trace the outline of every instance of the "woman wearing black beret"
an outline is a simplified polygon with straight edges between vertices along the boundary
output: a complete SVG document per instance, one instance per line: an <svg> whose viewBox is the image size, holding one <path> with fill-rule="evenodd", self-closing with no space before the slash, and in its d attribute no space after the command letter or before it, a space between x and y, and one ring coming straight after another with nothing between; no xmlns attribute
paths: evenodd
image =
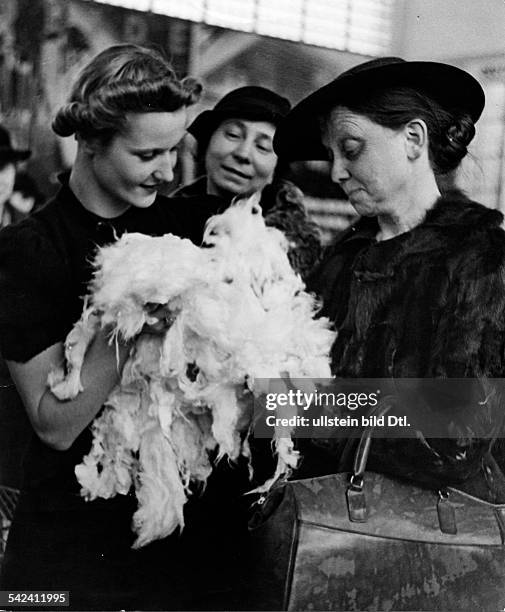
<svg viewBox="0 0 505 612"><path fill-rule="evenodd" d="M205 218L225 209L234 197L258 192L262 193L261 204L266 223L283 231L290 242L288 255L294 268L304 277L308 274L320 257L320 242L318 229L308 218L305 211L302 192L293 183L282 178L284 167L283 160L275 154L272 143L276 127L291 108L290 101L269 89L257 86L245 86L231 91L218 101L213 109L202 111L187 129L197 140L197 157L205 169L205 173L191 184L183 187L174 194L175 199L198 212L205 211ZM198 234L192 238L197 242L201 239L201 231L195 223Z"/></svg>

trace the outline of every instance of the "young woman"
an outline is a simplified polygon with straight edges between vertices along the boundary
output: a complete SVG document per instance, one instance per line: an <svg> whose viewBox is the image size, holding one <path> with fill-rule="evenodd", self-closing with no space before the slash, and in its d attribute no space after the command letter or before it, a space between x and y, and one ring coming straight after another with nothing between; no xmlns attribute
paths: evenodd
<svg viewBox="0 0 505 612"><path fill-rule="evenodd" d="M73 469L91 447L90 425L117 381L129 347L110 345L106 331L99 334L87 353L82 375L84 389L75 400L59 402L46 387L47 376L52 367L63 359L63 342L80 312L92 272L91 263L96 248L129 230L158 236L168 232L187 235L187 220L157 196L157 190L172 179L178 144L186 130L188 107L197 101L202 87L191 78L179 82L167 61L156 51L133 45L119 45L103 51L86 66L72 88L69 102L59 110L53 124L54 132L63 137L74 135L79 145L75 163L54 199L19 225L7 227L0 234L0 347L24 404L35 433L26 459L24 484L9 537L2 570L1 590L69 590L72 609L177 608L176 575L170 575L171 559L160 558L157 544L132 552L131 516L135 508L134 497L130 495L88 502L81 498ZM172 584L172 601L165 600ZM163 604L159 598L163 588Z"/></svg>

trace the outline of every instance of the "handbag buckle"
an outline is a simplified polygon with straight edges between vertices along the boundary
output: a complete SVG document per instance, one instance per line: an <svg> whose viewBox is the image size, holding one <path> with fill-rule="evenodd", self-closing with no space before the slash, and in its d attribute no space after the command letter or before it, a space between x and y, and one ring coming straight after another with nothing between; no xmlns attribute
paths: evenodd
<svg viewBox="0 0 505 612"><path fill-rule="evenodd" d="M351 488L356 491L361 491L363 490L363 486L364 480L362 475L356 474L352 474L350 478L350 488Z"/></svg>
<svg viewBox="0 0 505 612"><path fill-rule="evenodd" d="M352 522L367 522L367 509L365 495L363 489L364 480L362 475L358 474L351 474L350 481L346 491L346 496L349 520Z"/></svg>
<svg viewBox="0 0 505 612"><path fill-rule="evenodd" d="M455 510L449 498L449 492L445 489L440 489L438 492L437 512L439 523L440 532L447 534L452 535L457 535L457 527Z"/></svg>

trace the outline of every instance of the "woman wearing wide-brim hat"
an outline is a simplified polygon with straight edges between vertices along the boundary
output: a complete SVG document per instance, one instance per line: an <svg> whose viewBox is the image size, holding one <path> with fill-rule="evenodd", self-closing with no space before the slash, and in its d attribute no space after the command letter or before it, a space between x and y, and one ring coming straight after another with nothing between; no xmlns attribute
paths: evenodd
<svg viewBox="0 0 505 612"><path fill-rule="evenodd" d="M494 438L503 436L501 410L496 394L487 394L485 379L504 377L505 315L505 233L501 227L504 215L471 200L456 189L441 195L437 178L456 170L465 156L486 101L481 85L470 74L451 65L433 62L407 61L397 58L380 58L355 66L300 102L279 126L274 141L275 152L290 159L330 159L332 180L340 185L362 219L342 236L330 249L307 283L323 300L322 313L332 320L339 331L330 355L335 376L358 378L474 378L473 396L440 398L432 386L420 387L410 414L419 415L419 435L417 439L373 440L370 466L437 488L454 484L490 501L505 501L504 477L491 456ZM330 461L320 444L311 459L321 459L318 469L335 464L335 452L344 460L353 452L341 454L343 443L335 443ZM422 438L422 419L442 419L438 439ZM462 422L457 421L464 408L466 416Z"/></svg>
<svg viewBox="0 0 505 612"><path fill-rule="evenodd" d="M31 150L19 149L13 146L9 131L4 127L0 125L0 228L5 226L17 220L15 209L9 203L9 199L13 192L16 176L17 164L29 158L31 154Z"/></svg>
<svg viewBox="0 0 505 612"><path fill-rule="evenodd" d="M231 91L218 101L214 107L200 113L189 127L188 132L196 139L198 160L204 168L204 174L194 182L175 191L174 198L185 200L186 205L205 212L205 218L225 209L234 197L252 194L258 192L262 194L261 204L266 223L285 232L290 242L289 257L294 268L304 276L313 268L320 255L319 229L307 218L303 203L303 194L294 184L281 178L284 169L282 161L274 152L272 143L276 127L289 111L291 107L289 100L268 88L257 86L244 86ZM199 242L202 237L201 227L195 225L194 241Z"/></svg>

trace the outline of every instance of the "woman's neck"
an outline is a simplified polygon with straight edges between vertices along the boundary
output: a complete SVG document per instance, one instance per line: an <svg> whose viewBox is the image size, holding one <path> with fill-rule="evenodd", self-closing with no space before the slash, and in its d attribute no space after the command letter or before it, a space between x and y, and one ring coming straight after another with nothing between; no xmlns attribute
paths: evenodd
<svg viewBox="0 0 505 612"><path fill-rule="evenodd" d="M381 241L389 239L409 231L424 221L427 212L433 207L437 200L441 195L433 175L424 180L422 183L415 183L411 193L399 201L393 208L394 212L390 214L378 215L378 221L380 229L377 235L377 240Z"/></svg>
<svg viewBox="0 0 505 612"><path fill-rule="evenodd" d="M235 194L219 189L207 176L206 181L206 194L214 196L219 197L223 199L231 201L235 195Z"/></svg>
<svg viewBox="0 0 505 612"><path fill-rule="evenodd" d="M100 217L111 219L119 216L131 206L117 201L112 201L109 195L104 192L97 183L94 175L86 158L78 151L76 159L71 171L69 181L69 187L80 202L86 209Z"/></svg>

